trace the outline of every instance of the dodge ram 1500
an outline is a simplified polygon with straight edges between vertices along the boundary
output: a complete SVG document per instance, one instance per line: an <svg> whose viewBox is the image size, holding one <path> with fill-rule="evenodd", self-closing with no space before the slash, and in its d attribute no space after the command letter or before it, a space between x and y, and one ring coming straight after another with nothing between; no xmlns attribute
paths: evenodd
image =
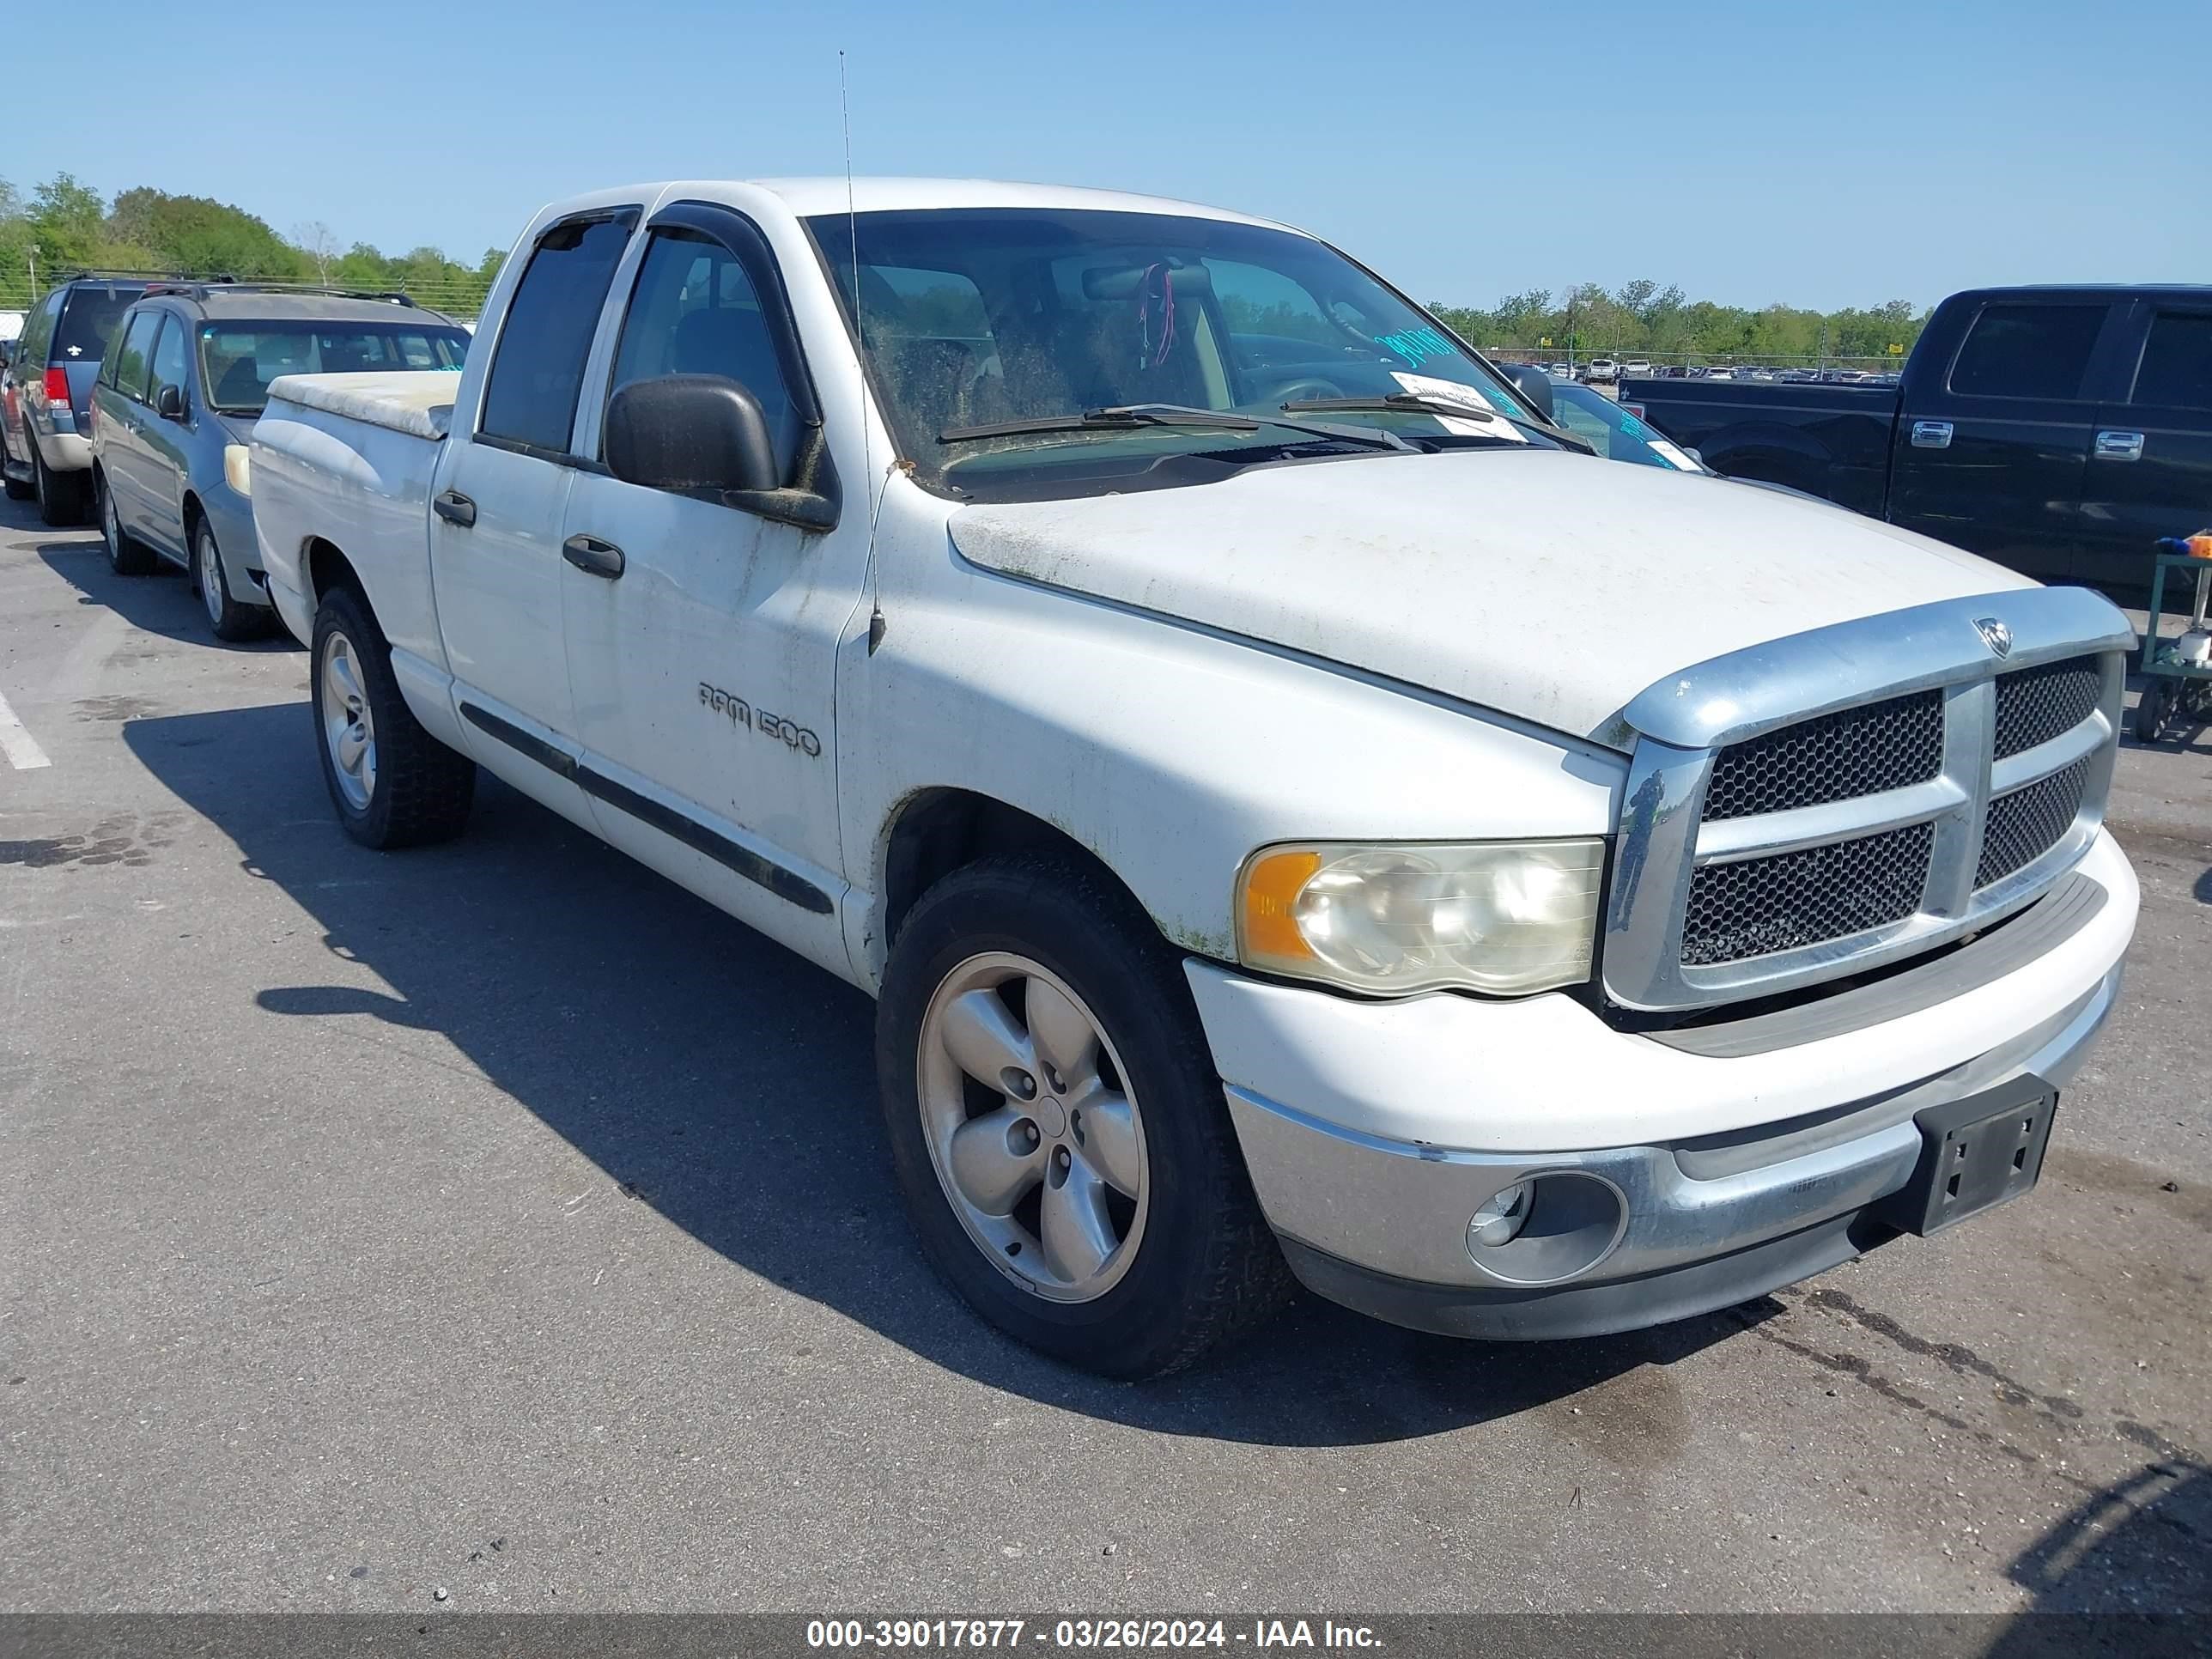
<svg viewBox="0 0 2212 1659"><path fill-rule="evenodd" d="M1736 1303L2020 1194L2036 1182L2058 1097L2114 1000L2138 902L2130 867L2102 826L2130 629L2110 605L1795 495L1589 458L1442 324L1329 246L1282 225L1160 199L1031 186L868 179L844 180L642 185L562 202L531 222L495 285L462 373L280 379L253 434L254 520L270 595L311 655L315 745L337 817L358 841L385 848L459 833L479 766L878 1000L877 1061L889 1148L925 1255L984 1316L1040 1349L1123 1376L1170 1370L1267 1311L1293 1275L1323 1295L1418 1328L1497 1339L1611 1332Z"/></svg>

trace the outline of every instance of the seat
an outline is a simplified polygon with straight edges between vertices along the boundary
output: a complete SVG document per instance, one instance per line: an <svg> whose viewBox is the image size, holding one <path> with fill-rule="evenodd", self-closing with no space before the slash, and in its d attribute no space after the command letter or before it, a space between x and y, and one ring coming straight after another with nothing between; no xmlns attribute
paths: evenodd
<svg viewBox="0 0 2212 1659"><path fill-rule="evenodd" d="M765 414L780 465L787 471L795 444L793 413L770 339L757 312L732 307L714 307L694 311L683 317L672 334L667 373L719 375L736 380L754 394Z"/></svg>
<svg viewBox="0 0 2212 1659"><path fill-rule="evenodd" d="M878 358L878 368L890 380L894 404L912 412L920 429L916 435L923 442L934 442L939 431L975 423L969 410L969 389L977 372L973 352L963 342L934 338L886 342Z"/></svg>
<svg viewBox="0 0 2212 1659"><path fill-rule="evenodd" d="M259 376L257 360L251 356L235 359L225 370L216 386L214 400L219 407L248 409L265 403L265 386Z"/></svg>

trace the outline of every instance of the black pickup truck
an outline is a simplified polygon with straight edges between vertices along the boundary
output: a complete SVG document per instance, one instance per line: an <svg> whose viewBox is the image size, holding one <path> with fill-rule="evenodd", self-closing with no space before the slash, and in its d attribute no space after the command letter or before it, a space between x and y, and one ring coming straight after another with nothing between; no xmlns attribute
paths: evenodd
<svg viewBox="0 0 2212 1659"><path fill-rule="evenodd" d="M2212 526L2212 286L1994 288L1954 295L1936 308L1894 387L1661 379L1625 383L1620 396L1668 435L1723 474L1789 485L1985 556L2041 580L2125 586L2145 584L2154 541Z"/></svg>

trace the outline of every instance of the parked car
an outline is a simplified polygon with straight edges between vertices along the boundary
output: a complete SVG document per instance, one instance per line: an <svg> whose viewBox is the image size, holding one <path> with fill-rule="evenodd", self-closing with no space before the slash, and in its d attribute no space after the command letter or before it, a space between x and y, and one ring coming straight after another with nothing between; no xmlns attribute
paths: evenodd
<svg viewBox="0 0 2212 1659"><path fill-rule="evenodd" d="M98 517L111 563L120 574L148 574L162 558L187 568L218 639L247 639L264 630L272 618L252 532L247 441L271 381L284 374L367 372L400 369L458 371L467 355L469 336L450 319L396 295L373 296L252 283L198 283L152 285L125 313L93 389L91 459Z"/></svg>
<svg viewBox="0 0 2212 1659"><path fill-rule="evenodd" d="M1705 473L1709 470L1641 418L1642 410L1580 385L1566 384L1551 387L1551 407L1544 411L1553 422L1590 445L1595 453L1606 459L1686 472Z"/></svg>
<svg viewBox="0 0 2212 1659"><path fill-rule="evenodd" d="M1621 362L1617 371L1617 378L1644 378L1652 374L1652 365L1648 362L1638 360L1632 360Z"/></svg>
<svg viewBox="0 0 2212 1659"><path fill-rule="evenodd" d="M2113 605L1777 491L1594 459L1562 442L1439 322L1323 243L1285 228L1174 202L1032 185L841 179L603 191L542 210L496 279L459 384L435 374L279 379L251 441L255 524L270 597L311 655L313 744L338 821L360 842L390 848L460 832L479 766L877 998L877 1064L891 1158L926 1256L989 1321L1065 1360L1126 1376L1174 1368L1269 1308L1289 1268L1325 1296L1421 1328L1520 1339L1620 1330L1737 1303L2032 1188L2057 1098L2112 1005L2138 900L2130 866L2101 824L2131 629ZM1303 362L1263 356L1234 320L1261 311L1307 342ZM835 1114L797 1112L799 1133L851 1133Z"/></svg>
<svg viewBox="0 0 2212 1659"><path fill-rule="evenodd" d="M1591 359L1586 365L1582 377L1585 381L1607 383L1617 380L1620 377L1620 364L1614 360L1601 357Z"/></svg>
<svg viewBox="0 0 2212 1659"><path fill-rule="evenodd" d="M91 453L87 425L92 384L100 369L104 348L122 313L143 293L148 279L87 276L68 279L50 290L34 305L0 383L0 477L11 500L35 496L43 522L58 527L82 522L88 502Z"/></svg>
<svg viewBox="0 0 2212 1659"><path fill-rule="evenodd" d="M1855 386L1729 390L1668 386L1645 399L1650 420L1722 472L1784 482L2047 579L2141 586L2155 540L2202 528L2212 493L2212 286L1988 289L1955 295L1938 307L1906 362L1899 385L1880 374Z"/></svg>

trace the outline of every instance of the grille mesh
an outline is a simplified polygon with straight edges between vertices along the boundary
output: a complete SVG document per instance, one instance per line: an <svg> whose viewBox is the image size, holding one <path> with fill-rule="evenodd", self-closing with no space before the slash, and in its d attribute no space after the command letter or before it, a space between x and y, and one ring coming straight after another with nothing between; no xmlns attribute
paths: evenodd
<svg viewBox="0 0 2212 1659"><path fill-rule="evenodd" d="M2087 757L2053 775L1992 800L1988 810L1984 842L1974 879L1976 890L1983 889L2023 868L2058 842L2079 812L2090 766Z"/></svg>
<svg viewBox="0 0 2212 1659"><path fill-rule="evenodd" d="M1926 781L1940 772L1944 739L1941 691L1929 690L1814 718L1721 750L1714 763L1703 814L1706 821L1734 818L1838 801Z"/></svg>
<svg viewBox="0 0 2212 1659"><path fill-rule="evenodd" d="M2097 708L2102 691L2102 673L2097 659L2091 657L2065 659L2001 676L1996 682L1995 757L2002 759L2034 747L2076 727Z"/></svg>
<svg viewBox="0 0 2212 1659"><path fill-rule="evenodd" d="M1692 877L1680 958L1686 966L1711 965L1801 948L1904 920L1917 912L1924 889L1934 834L1933 825L1923 823L1856 840L1763 858L1702 866Z"/></svg>

